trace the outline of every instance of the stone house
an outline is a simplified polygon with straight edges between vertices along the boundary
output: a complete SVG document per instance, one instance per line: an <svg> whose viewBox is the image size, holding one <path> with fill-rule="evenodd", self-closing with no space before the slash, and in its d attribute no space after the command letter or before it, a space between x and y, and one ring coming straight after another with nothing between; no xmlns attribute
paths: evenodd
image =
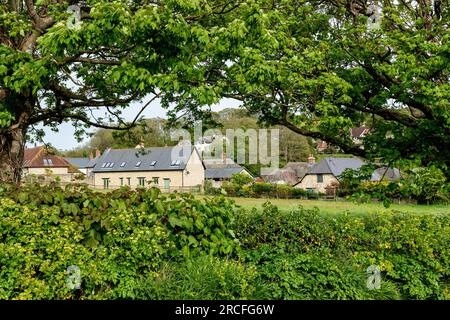
<svg viewBox="0 0 450 320"><path fill-rule="evenodd" d="M355 157L345 157L341 158L333 157L328 157L323 159L312 167L310 169L302 179L301 181L294 185L294 187L301 188L307 190L323 193L327 193L327 188L336 188L339 184L340 175L347 169L357 170L362 166L366 164L363 160ZM378 181L382 179L387 180L396 180L400 178L400 173L398 169L394 168L380 167L374 171L370 180L373 181Z"/></svg>
<svg viewBox="0 0 450 320"><path fill-rule="evenodd" d="M108 149L95 161L95 165L92 169L93 181L93 187L106 189L117 188L124 186L129 186L133 188L140 187L149 187L154 186L158 187L163 191L191 191L194 187L199 189L202 188L205 177L205 169L197 149L193 147L185 148L182 150L190 150L180 158L179 152L172 147L153 147L151 148L117 149Z"/></svg>
<svg viewBox="0 0 450 320"><path fill-rule="evenodd" d="M235 163L232 159L228 158L226 159L204 159L203 162L205 166L205 180L211 182L212 187L217 188L221 188L223 181L230 181L231 177L235 174L245 174L253 178L253 175L245 168Z"/></svg>
<svg viewBox="0 0 450 320"><path fill-rule="evenodd" d="M56 177L62 182L69 182L74 181L77 175L82 173L75 167L62 157L54 154L42 145L38 147L30 148L26 148L24 152L24 158L22 166L22 173L25 180L41 182L55 181Z"/></svg>

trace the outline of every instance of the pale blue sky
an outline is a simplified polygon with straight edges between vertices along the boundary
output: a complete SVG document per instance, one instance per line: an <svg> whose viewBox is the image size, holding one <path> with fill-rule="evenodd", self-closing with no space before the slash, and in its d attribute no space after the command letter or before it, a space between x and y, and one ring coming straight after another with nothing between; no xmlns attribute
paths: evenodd
<svg viewBox="0 0 450 320"><path fill-rule="evenodd" d="M54 132L49 129L45 129L46 135L44 138L44 142L49 144L61 150L69 150L86 143L89 139L89 137L85 137L81 143L78 143L74 136L74 129L71 123L64 123L58 126L59 132ZM143 113L144 117L149 118L159 117L166 118L166 110L161 107L159 101L155 101L149 105ZM219 111L228 108L234 108L240 105L239 101L231 99L223 99L219 104L212 106L212 111ZM142 105L141 103L134 103L125 111L123 113L124 118L128 121L132 120ZM28 144L28 146L33 146L34 145ZM95 131L94 127L91 131Z"/></svg>

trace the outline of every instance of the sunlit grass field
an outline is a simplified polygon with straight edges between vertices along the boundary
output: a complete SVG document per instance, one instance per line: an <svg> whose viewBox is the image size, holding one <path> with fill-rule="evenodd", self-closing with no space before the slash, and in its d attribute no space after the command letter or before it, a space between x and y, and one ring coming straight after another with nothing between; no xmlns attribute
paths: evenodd
<svg viewBox="0 0 450 320"><path fill-rule="evenodd" d="M337 214L347 211L353 214L361 214L400 211L405 213L428 214L450 214L450 205L440 204L442 205L427 205L405 204L391 204L390 208L385 208L382 203L358 203L342 200L338 201L328 200L309 200L287 199L271 199L251 198L229 197L233 200L240 206L247 209L256 208L261 209L263 204L268 201L275 205L281 210L287 210L300 205L307 209L318 208L321 213L330 214Z"/></svg>
<svg viewBox="0 0 450 320"><path fill-rule="evenodd" d="M275 205L282 211L287 211L300 205L307 209L318 208L322 214L338 214L346 212L357 215L361 214L376 213L386 213L395 211L399 211L404 213L427 214L450 214L450 205L446 204L423 205L411 204L403 204L393 203L387 208L384 207L382 203L372 202L374 203L359 203L343 200L310 200L288 199L265 198L226 197L229 199L234 201L239 206L246 209L250 209L254 208L261 209L264 203L268 201ZM113 191L111 190L95 189L99 192L106 193ZM196 195L196 196L201 198L206 197L212 197L214 196Z"/></svg>

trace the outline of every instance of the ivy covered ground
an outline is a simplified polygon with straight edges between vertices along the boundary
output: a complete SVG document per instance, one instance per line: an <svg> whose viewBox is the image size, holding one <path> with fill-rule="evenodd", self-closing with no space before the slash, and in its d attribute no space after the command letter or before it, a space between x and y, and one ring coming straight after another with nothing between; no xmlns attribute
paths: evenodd
<svg viewBox="0 0 450 320"><path fill-rule="evenodd" d="M9 186L0 186L0 299L318 299L450 299L450 217L447 213L421 214L395 211L361 214L342 213L333 215L321 214L319 210L295 206L281 210L268 202L256 209L249 207L238 207L230 200L222 197L196 198L191 195L163 195L156 189L134 191L123 189L107 193L98 193L81 186L74 186L64 189L57 186L26 186L19 189ZM366 269L371 265L378 266L381 271L380 289L368 290ZM80 272L79 290L67 284L73 274L67 271L70 266L76 266Z"/></svg>

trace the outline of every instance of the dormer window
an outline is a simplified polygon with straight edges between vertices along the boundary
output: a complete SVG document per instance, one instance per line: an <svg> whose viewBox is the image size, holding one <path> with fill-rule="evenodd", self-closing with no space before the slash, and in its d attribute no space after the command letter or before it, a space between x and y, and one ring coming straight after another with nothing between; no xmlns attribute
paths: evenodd
<svg viewBox="0 0 450 320"><path fill-rule="evenodd" d="M152 161L150 164L150 166L155 166L157 162L158 161Z"/></svg>
<svg viewBox="0 0 450 320"><path fill-rule="evenodd" d="M172 160L171 166L179 166L180 164L180 160L174 160L173 162Z"/></svg>
<svg viewBox="0 0 450 320"><path fill-rule="evenodd" d="M120 166L120 167L124 167L126 164L126 162L122 162Z"/></svg>
<svg viewBox="0 0 450 320"><path fill-rule="evenodd" d="M138 161L135 166L137 167L141 167L140 166L142 162L140 161Z"/></svg>
<svg viewBox="0 0 450 320"><path fill-rule="evenodd" d="M43 159L44 164L45 166L49 166L53 165L52 160L50 159Z"/></svg>
<svg viewBox="0 0 450 320"><path fill-rule="evenodd" d="M103 163L101 167L101 168L105 168L107 164L108 163Z"/></svg>

